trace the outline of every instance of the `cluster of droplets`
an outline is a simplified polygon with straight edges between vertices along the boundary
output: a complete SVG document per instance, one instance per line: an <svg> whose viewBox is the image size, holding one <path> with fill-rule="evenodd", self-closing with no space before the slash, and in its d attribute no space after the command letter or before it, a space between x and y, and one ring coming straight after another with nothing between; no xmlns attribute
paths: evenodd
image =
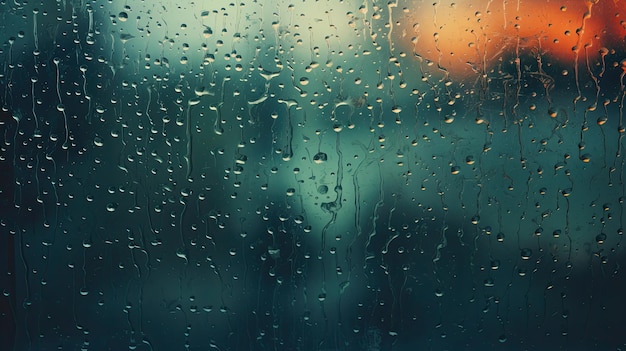
<svg viewBox="0 0 626 351"><path fill-rule="evenodd" d="M418 34L408 48L397 42L414 14L402 2L324 5L311 2L272 6L253 3L225 3L208 10L197 4L119 5L107 0L78 6L63 2L31 9L32 26L20 28L3 46L3 162L14 171L7 186L11 204L0 223L19 243L24 302L18 319L62 319L58 311L44 303L68 287L71 315L86 351L94 334L103 334L93 316L109 321L130 349L167 342L155 327L174 315L173 338L188 350L204 342L200 330L210 325L210 348L293 347L355 345L382 348L398 343L426 345L411 332L423 325L444 349L474 328L494 336L480 346L525 339L513 326L557 320L561 335L567 335L575 304L596 304L607 292L576 296L576 287L588 277L605 286L615 281L621 268L624 207L623 104L626 80L626 59L618 59L625 50L600 48L598 62L588 58L586 70L564 68L539 51L536 57L503 54L497 67L487 69L487 59L470 84L420 48ZM18 337L20 343L52 340L53 325L35 327L25 322L27 331ZM34 5L7 5L14 17ZM56 29L52 44L41 39L49 25ZM441 36L430 32L441 56ZM462 319L447 310L461 305ZM543 311L529 298L543 299ZM433 315L432 322L423 319L423 310ZM518 316L517 310L528 310L526 319Z"/></svg>

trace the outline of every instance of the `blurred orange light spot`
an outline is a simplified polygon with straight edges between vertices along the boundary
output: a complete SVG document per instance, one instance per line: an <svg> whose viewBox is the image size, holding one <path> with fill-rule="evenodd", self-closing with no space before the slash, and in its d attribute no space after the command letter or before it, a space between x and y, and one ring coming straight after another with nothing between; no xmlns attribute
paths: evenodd
<svg viewBox="0 0 626 351"><path fill-rule="evenodd" d="M529 55L534 58L538 55L564 63L574 63L577 55L582 64L587 54L590 58L608 54L608 49L619 45L623 51L626 28L620 13L625 5L622 0L593 2L587 1L569 1L566 8L562 2L553 2L549 0L508 1L496 2L443 0L435 3L426 1L420 3L410 12L400 45L406 50L411 50L418 56L433 63L454 76L462 77L489 72L495 62L504 59L513 60L517 57Z"/></svg>

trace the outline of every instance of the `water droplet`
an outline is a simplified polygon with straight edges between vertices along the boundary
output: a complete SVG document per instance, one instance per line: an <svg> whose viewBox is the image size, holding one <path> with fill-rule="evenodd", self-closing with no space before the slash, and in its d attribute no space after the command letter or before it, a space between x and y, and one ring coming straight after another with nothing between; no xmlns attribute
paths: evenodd
<svg viewBox="0 0 626 351"><path fill-rule="evenodd" d="M103 141L101 137L96 136L93 141L95 146L100 147L102 147L104 145Z"/></svg>
<svg viewBox="0 0 626 351"><path fill-rule="evenodd" d="M322 152L318 152L318 153L314 155L313 159L316 164L319 164L323 163L327 161L327 154Z"/></svg>
<svg viewBox="0 0 626 351"><path fill-rule="evenodd" d="M118 204L114 202L113 202L106 204L106 210L109 212L115 212L117 210L118 206Z"/></svg>
<svg viewBox="0 0 626 351"><path fill-rule="evenodd" d="M328 191L328 186L324 185L320 185L318 188L318 192L321 194L326 194Z"/></svg>

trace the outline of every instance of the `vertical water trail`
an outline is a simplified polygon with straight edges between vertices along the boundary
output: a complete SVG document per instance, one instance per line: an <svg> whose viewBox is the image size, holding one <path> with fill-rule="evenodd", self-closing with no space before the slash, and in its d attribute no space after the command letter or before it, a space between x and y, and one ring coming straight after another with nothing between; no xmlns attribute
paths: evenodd
<svg viewBox="0 0 626 351"><path fill-rule="evenodd" d="M340 132L336 132L336 150L338 157L338 163L336 180L336 184L335 188L336 196L335 200L331 202L322 203L321 208L325 211L331 213L332 216L328 223L323 227L321 237L321 254L325 249L325 245L326 233L328 229L331 225L335 223L338 213L342 206L342 190L343 168L343 156L342 152L340 148Z"/></svg>
<svg viewBox="0 0 626 351"><path fill-rule="evenodd" d="M67 114L65 110L65 107L62 101L60 89L60 70L59 68L60 58L54 56L53 61L56 68L56 89L58 100L57 110L63 114L64 120L65 136L65 140L62 146L63 149L66 150L69 148L68 142L69 136L69 128L68 123Z"/></svg>
<svg viewBox="0 0 626 351"><path fill-rule="evenodd" d="M185 120L186 126L186 155L182 158L184 158L187 164L187 169L186 178L187 180L191 179L191 174L193 169L192 162L192 146L193 144L191 128L192 123L191 116L191 107L195 105L199 104L200 100L196 98L194 99L189 99L188 101Z"/></svg>
<svg viewBox="0 0 626 351"><path fill-rule="evenodd" d="M33 53L34 56L38 56L40 52L39 48L38 33L38 17L37 15L39 11L36 7L34 10L33 8L33 37L34 41L35 49Z"/></svg>
<svg viewBox="0 0 626 351"><path fill-rule="evenodd" d="M325 266L323 258L326 242L326 237L328 230L336 221L338 213L342 206L342 193L343 165L343 154L341 150L340 135L340 129L335 129L336 133L336 150L338 157L338 161L335 190L336 196L335 200L331 202L325 202L320 205L323 210L331 214L331 217L321 231L321 245L320 252L318 256L322 266L322 284L321 293L319 296L320 305L325 323L323 336L326 336L328 332L328 318L325 311L324 304L326 297L326 277ZM321 344L325 341L322 338Z"/></svg>

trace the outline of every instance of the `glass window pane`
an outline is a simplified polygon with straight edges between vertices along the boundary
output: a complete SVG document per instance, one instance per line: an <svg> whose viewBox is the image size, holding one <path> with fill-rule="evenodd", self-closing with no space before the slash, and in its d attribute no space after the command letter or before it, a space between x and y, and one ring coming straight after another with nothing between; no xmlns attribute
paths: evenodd
<svg viewBox="0 0 626 351"><path fill-rule="evenodd" d="M626 97L626 22L623 1L377 1L114 1L110 0L0 1L0 289L0 343L10 350L482 350L509 349L618 350L626 347L621 331L626 323L623 234L625 211L624 101Z"/></svg>

